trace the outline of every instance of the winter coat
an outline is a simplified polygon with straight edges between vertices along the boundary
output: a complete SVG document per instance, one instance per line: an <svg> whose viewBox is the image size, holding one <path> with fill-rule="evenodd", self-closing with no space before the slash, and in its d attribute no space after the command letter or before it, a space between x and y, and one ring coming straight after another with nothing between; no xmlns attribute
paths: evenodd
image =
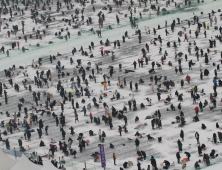
<svg viewBox="0 0 222 170"><path fill-rule="evenodd" d="M179 140L178 142L178 147L179 151L182 151L182 144Z"/></svg>
<svg viewBox="0 0 222 170"><path fill-rule="evenodd" d="M199 108L197 107L193 110L198 111L199 111Z"/></svg>
<svg viewBox="0 0 222 170"><path fill-rule="evenodd" d="M113 153L113 154L113 158L115 161L116 157L115 153Z"/></svg>
<svg viewBox="0 0 222 170"><path fill-rule="evenodd" d="M206 157L206 164L209 165L210 165L210 162L208 154Z"/></svg>
<svg viewBox="0 0 222 170"><path fill-rule="evenodd" d="M184 133L185 132L181 131L180 136L182 138L184 138Z"/></svg>
<svg viewBox="0 0 222 170"><path fill-rule="evenodd" d="M90 111L90 119L93 119L92 113Z"/></svg>
<svg viewBox="0 0 222 170"><path fill-rule="evenodd" d="M139 146L140 142L137 138L135 141L135 145L138 146Z"/></svg>
<svg viewBox="0 0 222 170"><path fill-rule="evenodd" d="M190 77L188 75L187 77L187 81L189 82L190 81Z"/></svg>
<svg viewBox="0 0 222 170"><path fill-rule="evenodd" d="M141 170L141 166L139 161L137 164L138 170Z"/></svg>

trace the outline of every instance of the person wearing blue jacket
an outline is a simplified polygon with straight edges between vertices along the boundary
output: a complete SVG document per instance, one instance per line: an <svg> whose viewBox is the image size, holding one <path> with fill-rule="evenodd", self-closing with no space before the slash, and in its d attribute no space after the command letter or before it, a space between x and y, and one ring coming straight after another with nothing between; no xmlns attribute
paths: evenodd
<svg viewBox="0 0 222 170"><path fill-rule="evenodd" d="M216 87L217 83L217 79L215 78L214 77L213 82L215 85Z"/></svg>
<svg viewBox="0 0 222 170"><path fill-rule="evenodd" d="M86 115L86 109L84 105L83 108L82 107L84 114L85 117Z"/></svg>

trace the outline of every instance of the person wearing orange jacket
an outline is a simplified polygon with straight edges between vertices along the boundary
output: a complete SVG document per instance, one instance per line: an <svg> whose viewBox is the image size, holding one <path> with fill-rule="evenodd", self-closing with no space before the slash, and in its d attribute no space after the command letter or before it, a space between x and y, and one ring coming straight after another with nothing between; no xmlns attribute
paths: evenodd
<svg viewBox="0 0 222 170"><path fill-rule="evenodd" d="M107 85L106 81L103 82L104 90L106 89L107 91Z"/></svg>
<svg viewBox="0 0 222 170"><path fill-rule="evenodd" d="M114 152L113 155L114 165L116 165L116 156Z"/></svg>

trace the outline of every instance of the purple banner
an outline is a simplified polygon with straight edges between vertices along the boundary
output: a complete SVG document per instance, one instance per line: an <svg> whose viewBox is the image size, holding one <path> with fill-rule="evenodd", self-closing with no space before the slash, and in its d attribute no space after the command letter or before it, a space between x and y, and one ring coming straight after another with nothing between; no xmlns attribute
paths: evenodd
<svg viewBox="0 0 222 170"><path fill-rule="evenodd" d="M100 152L101 162L101 166L104 167L106 166L106 161L105 156L104 145L100 145Z"/></svg>

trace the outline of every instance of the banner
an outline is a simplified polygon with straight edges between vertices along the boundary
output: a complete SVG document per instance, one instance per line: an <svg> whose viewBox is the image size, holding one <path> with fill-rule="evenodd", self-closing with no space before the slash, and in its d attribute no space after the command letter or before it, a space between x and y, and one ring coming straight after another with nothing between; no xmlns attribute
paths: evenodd
<svg viewBox="0 0 222 170"><path fill-rule="evenodd" d="M104 167L106 166L106 161L105 156L104 145L100 145L100 152L101 162L101 166Z"/></svg>

